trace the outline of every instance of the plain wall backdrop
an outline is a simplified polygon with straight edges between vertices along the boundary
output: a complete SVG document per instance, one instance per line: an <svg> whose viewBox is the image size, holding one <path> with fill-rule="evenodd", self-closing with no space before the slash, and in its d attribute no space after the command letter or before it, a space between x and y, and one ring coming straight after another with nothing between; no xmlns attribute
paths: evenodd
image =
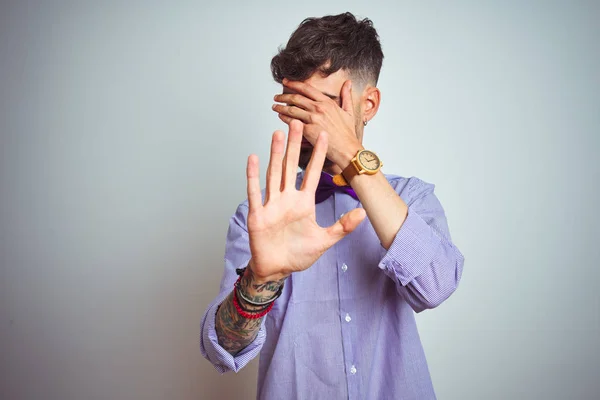
<svg viewBox="0 0 600 400"><path fill-rule="evenodd" d="M467 259L460 289L440 307L416 317L439 399L590 399L600 397L600 294L600 220L598 215L600 128L600 2L588 1L388 1L308 1L298 2L146 2L2 1L0 7L0 390L1 399L254 399L257 360L240 373L220 376L199 353L199 321L207 305L218 292L228 219L245 196L245 163L249 153L259 154L264 178L271 132L285 127L271 110L272 96L281 89L270 77L269 61L303 18L349 11L372 19L381 37L385 58L381 76L382 106L365 133L365 146L376 151L385 163L384 172L417 177L436 184L436 192L446 210L453 239Z"/></svg>

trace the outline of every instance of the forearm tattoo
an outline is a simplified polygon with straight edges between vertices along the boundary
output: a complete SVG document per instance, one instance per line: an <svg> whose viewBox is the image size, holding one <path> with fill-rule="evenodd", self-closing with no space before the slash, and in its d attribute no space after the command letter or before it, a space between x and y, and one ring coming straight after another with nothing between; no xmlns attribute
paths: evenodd
<svg viewBox="0 0 600 400"><path fill-rule="evenodd" d="M233 291L221 304L218 309L216 314L215 327L219 344L231 354L235 356L237 354L255 340L261 325L263 318L255 319L248 319L243 317L238 313L233 304ZM264 302L273 298L283 283L285 279L277 281L271 281L261 284L252 283L252 271L248 268L240 282L240 290L244 290L244 295L250 300L258 302ZM242 303L245 308L252 309L260 309L245 302L238 297L238 301ZM247 294L250 290L257 295L253 295Z"/></svg>
<svg viewBox="0 0 600 400"><path fill-rule="evenodd" d="M257 336L262 320L262 318L258 319L247 319L239 315L233 304L233 291L220 305L216 315L215 327L219 344L231 354L235 356L239 352L250 344Z"/></svg>

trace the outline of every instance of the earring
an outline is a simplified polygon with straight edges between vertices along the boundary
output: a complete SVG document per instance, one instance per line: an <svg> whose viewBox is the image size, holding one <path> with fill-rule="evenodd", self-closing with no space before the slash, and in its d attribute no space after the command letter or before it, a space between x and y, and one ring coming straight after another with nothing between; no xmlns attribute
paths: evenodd
<svg viewBox="0 0 600 400"><path fill-rule="evenodd" d="M366 126L367 126L368 122L368 120L364 120L366 121L363 121L363 125Z"/></svg>

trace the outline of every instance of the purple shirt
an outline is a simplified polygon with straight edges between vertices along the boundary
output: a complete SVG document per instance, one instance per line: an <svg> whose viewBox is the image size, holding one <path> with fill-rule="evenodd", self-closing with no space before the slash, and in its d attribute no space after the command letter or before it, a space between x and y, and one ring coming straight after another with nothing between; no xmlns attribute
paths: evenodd
<svg viewBox="0 0 600 400"><path fill-rule="evenodd" d="M219 345L215 329L215 314L218 306L232 290L236 277L235 269L246 265L251 257L246 226L248 202L242 203L230 221L225 251L225 269L218 296L210 305L202 319L200 341L201 353L222 373L232 370L237 372L260 353L257 399L436 399L413 313L436 307L453 293L461 277L464 258L452 242L443 208L433 192L435 187L418 179L386 175L388 180L409 207L408 216L388 250L383 248L368 218L354 231L331 248L307 270L292 274L286 281L283 293L265 319L254 342L234 357ZM323 227L331 225L346 212L361 206L360 202L343 193L337 193L316 206L317 223ZM300 172L297 183L299 187L304 175Z"/></svg>

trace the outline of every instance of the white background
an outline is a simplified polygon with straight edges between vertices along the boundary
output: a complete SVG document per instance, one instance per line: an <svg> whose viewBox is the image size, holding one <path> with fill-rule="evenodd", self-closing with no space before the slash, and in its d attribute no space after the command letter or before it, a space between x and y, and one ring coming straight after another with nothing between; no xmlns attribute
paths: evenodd
<svg viewBox="0 0 600 400"><path fill-rule="evenodd" d="M245 164L248 153L258 153L265 167L271 131L284 127L269 108L279 87L270 78L269 61L303 18L348 11L371 18L380 34L385 57L380 83L382 99L381 111L365 131L365 145L379 153L387 172L431 181L447 213L453 238L467 259L459 291L438 309L418 315L418 323L439 399L588 399L600 397L599 226L598 205L600 130L600 4L592 1L472 1L356 2L352 1L252 2L146 2L2 1L0 13L0 399L244 399L255 397L256 361L239 374L220 375L200 355L198 343L200 316L218 291L228 219L245 196Z"/></svg>

